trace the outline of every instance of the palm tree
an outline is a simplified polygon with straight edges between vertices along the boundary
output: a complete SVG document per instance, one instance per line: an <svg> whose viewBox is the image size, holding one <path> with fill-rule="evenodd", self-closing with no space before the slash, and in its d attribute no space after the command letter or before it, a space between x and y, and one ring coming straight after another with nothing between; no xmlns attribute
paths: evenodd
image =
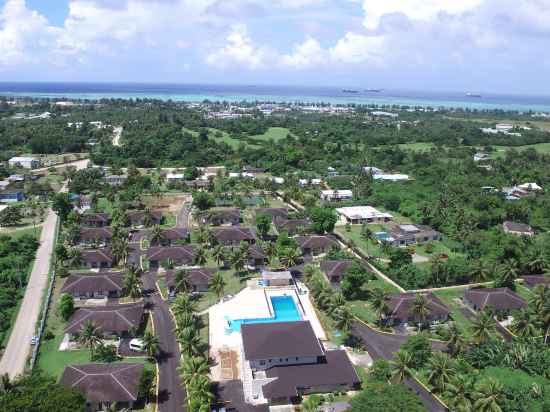
<svg viewBox="0 0 550 412"><path fill-rule="evenodd" d="M285 269L287 269L298 264L301 254L298 248L287 248L284 252L279 258Z"/></svg>
<svg viewBox="0 0 550 412"><path fill-rule="evenodd" d="M176 316L176 323L177 327L182 329L188 327L196 328L196 318L194 314L192 313L181 313Z"/></svg>
<svg viewBox="0 0 550 412"><path fill-rule="evenodd" d="M112 252L117 262L121 262L125 266L132 251L127 238L120 237L116 239L112 244Z"/></svg>
<svg viewBox="0 0 550 412"><path fill-rule="evenodd" d="M160 225L154 225L151 230L150 235L150 240L152 244L161 244L164 238L163 231L163 230Z"/></svg>
<svg viewBox="0 0 550 412"><path fill-rule="evenodd" d="M388 293L384 289L378 288L373 288L371 292L370 304L378 316L378 323L381 324L384 316L388 314L389 310L389 304L388 306L389 297Z"/></svg>
<svg viewBox="0 0 550 412"><path fill-rule="evenodd" d="M179 368L180 375L182 379L186 386L190 384L191 381L195 379L199 376L207 375L209 372L209 368L207 360L202 356L185 357L182 364Z"/></svg>
<svg viewBox="0 0 550 412"><path fill-rule="evenodd" d="M149 227L153 225L153 216L152 212L150 208L146 208L144 212L143 219L143 224L145 227Z"/></svg>
<svg viewBox="0 0 550 412"><path fill-rule="evenodd" d="M478 259L473 263L472 267L472 271L470 274L471 277L474 282L478 283L487 281L490 275L490 270L482 259Z"/></svg>
<svg viewBox="0 0 550 412"><path fill-rule="evenodd" d="M392 380L396 383L401 383L412 375L411 369L412 367L413 361L412 357L410 353L402 350L400 350L395 353L395 359L391 362L393 371L392 374Z"/></svg>
<svg viewBox="0 0 550 412"><path fill-rule="evenodd" d="M159 338L151 333L152 332L146 331L142 339L143 345L143 346L149 357L152 358L156 357L156 356L159 351Z"/></svg>
<svg viewBox="0 0 550 412"><path fill-rule="evenodd" d="M354 316L349 306L339 306L334 312L335 326L342 331L347 334L351 329L355 320Z"/></svg>
<svg viewBox="0 0 550 412"><path fill-rule="evenodd" d="M130 266L127 271L124 277L124 288L127 294L134 300L142 296L142 284L140 276L141 276L141 272L138 268L134 266Z"/></svg>
<svg viewBox="0 0 550 412"><path fill-rule="evenodd" d="M546 343L549 335L550 333L550 301L546 300L543 304L538 316L541 323L545 329L545 333L544 342Z"/></svg>
<svg viewBox="0 0 550 412"><path fill-rule="evenodd" d="M529 259L525 266L530 273L535 274L539 274L545 272L548 268L548 263L542 250L538 249L540 250L535 251L533 255Z"/></svg>
<svg viewBox="0 0 550 412"><path fill-rule="evenodd" d="M217 245L213 248L212 252L212 256L213 258L216 262L219 267L220 265L220 264L224 259L225 251L223 245Z"/></svg>
<svg viewBox="0 0 550 412"><path fill-rule="evenodd" d="M196 304L195 302L188 293L179 293L172 303L172 309L175 315L178 316L184 314L192 314L195 310Z"/></svg>
<svg viewBox="0 0 550 412"><path fill-rule="evenodd" d="M246 266L246 264L248 260L248 251L243 250L242 248L235 249L232 255L231 260L236 272L239 273L243 272Z"/></svg>
<svg viewBox="0 0 550 412"><path fill-rule="evenodd" d="M192 285L190 279L189 271L182 269L179 270L177 270L174 276L174 290L176 294L182 292L188 293L192 290Z"/></svg>
<svg viewBox="0 0 550 412"><path fill-rule="evenodd" d="M68 254L67 265L70 267L79 267L82 261L82 252L77 248L70 248Z"/></svg>
<svg viewBox="0 0 550 412"><path fill-rule="evenodd" d="M448 384L451 380L455 373L454 365L450 356L442 352L434 352L428 364L428 382L440 393L446 390Z"/></svg>
<svg viewBox="0 0 550 412"><path fill-rule="evenodd" d="M209 285L209 289L221 300L224 294L226 283L221 273L220 274L219 272L214 275L210 281Z"/></svg>
<svg viewBox="0 0 550 412"><path fill-rule="evenodd" d="M530 310L526 309L522 309L515 313L512 326L513 331L519 336L524 338L529 337L535 336L537 332L537 329L535 325L536 320L533 314Z"/></svg>
<svg viewBox="0 0 550 412"><path fill-rule="evenodd" d="M363 224L361 228L361 232L360 234L361 238L366 242L367 255L368 253L368 248L369 244L372 240L374 237L374 235L372 231L368 226L368 224Z"/></svg>
<svg viewBox="0 0 550 412"><path fill-rule="evenodd" d="M529 300L529 306L532 307L535 313L539 314L542 312L544 304L546 301L550 300L550 289L547 285L539 284L534 288Z"/></svg>
<svg viewBox="0 0 550 412"><path fill-rule="evenodd" d="M317 270L315 266L311 264L307 264L304 268L303 273L304 280L306 284L310 282L313 278L314 276L317 272Z"/></svg>
<svg viewBox="0 0 550 412"><path fill-rule="evenodd" d="M190 381L187 387L189 393L190 403L190 410L201 412L209 412L211 403L213 401L214 397L211 391L211 383L207 375L200 375Z"/></svg>
<svg viewBox="0 0 550 412"><path fill-rule="evenodd" d="M267 242L267 243L264 249L270 261L276 257L277 253L277 248L275 243L271 242Z"/></svg>
<svg viewBox="0 0 550 412"><path fill-rule="evenodd" d="M196 264L201 266L204 265L207 261L207 256L206 251L203 247L199 247L196 252L195 260Z"/></svg>
<svg viewBox="0 0 550 412"><path fill-rule="evenodd" d="M4 393L9 392L12 388L12 384L10 381L10 379L8 373L5 373L0 376L0 393Z"/></svg>
<svg viewBox="0 0 550 412"><path fill-rule="evenodd" d="M470 376L466 375L456 374L446 386L445 394L448 401L448 405L452 411L461 412L471 412L473 408L471 397L474 390L474 385Z"/></svg>
<svg viewBox="0 0 550 412"><path fill-rule="evenodd" d="M425 323L430 312L428 304L428 300L425 295L421 294L417 294L412 304L412 312L414 316L418 321L418 327L420 331Z"/></svg>
<svg viewBox="0 0 550 412"><path fill-rule="evenodd" d="M448 333L447 346L451 355L455 355L462 352L466 349L467 343L464 337L462 332L457 325L453 322L449 327L447 331Z"/></svg>
<svg viewBox="0 0 550 412"><path fill-rule="evenodd" d="M503 389L502 385L497 381L490 377L487 381L483 382L479 385L475 395L476 400L474 404L474 408L476 412L501 412L502 410L500 405L504 401Z"/></svg>
<svg viewBox="0 0 550 412"><path fill-rule="evenodd" d="M479 346L489 341L491 334L495 329L495 323L492 314L491 310L485 310L478 315L472 322L471 329L474 340Z"/></svg>
<svg viewBox="0 0 550 412"><path fill-rule="evenodd" d="M202 344L199 336L195 328L186 327L186 328L176 330L176 336L182 348L182 352L187 356L199 355L200 353Z"/></svg>
<svg viewBox="0 0 550 412"><path fill-rule="evenodd" d="M101 334L96 326L90 320L86 320L83 324L80 330L77 335L77 342L85 347L89 348L92 356L94 351L94 350L101 342Z"/></svg>
<svg viewBox="0 0 550 412"><path fill-rule="evenodd" d="M517 279L518 275L517 261L510 259L498 269L498 277L496 282L499 287L508 287L514 290L515 284L515 280Z"/></svg>
<svg viewBox="0 0 550 412"><path fill-rule="evenodd" d="M345 306L347 302L345 298L341 292L336 292L331 298L331 304L330 302L331 311L334 312L339 308Z"/></svg>

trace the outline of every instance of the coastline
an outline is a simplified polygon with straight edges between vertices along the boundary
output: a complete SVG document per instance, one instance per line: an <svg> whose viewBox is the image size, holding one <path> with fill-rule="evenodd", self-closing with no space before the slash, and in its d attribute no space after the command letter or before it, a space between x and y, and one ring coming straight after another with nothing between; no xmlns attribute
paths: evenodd
<svg viewBox="0 0 550 412"><path fill-rule="evenodd" d="M488 94L473 98L464 93L456 92L434 92L386 90L380 93L371 93L366 90L352 94L346 93L341 89L326 87L311 88L283 86L252 86L172 85L125 84L22 83L0 83L0 96L8 98L64 99L75 100L124 99L153 99L168 101L194 103L206 100L217 102L256 102L349 105L403 106L423 108L450 108L476 110L495 110L533 112L550 112L550 96L529 96Z"/></svg>

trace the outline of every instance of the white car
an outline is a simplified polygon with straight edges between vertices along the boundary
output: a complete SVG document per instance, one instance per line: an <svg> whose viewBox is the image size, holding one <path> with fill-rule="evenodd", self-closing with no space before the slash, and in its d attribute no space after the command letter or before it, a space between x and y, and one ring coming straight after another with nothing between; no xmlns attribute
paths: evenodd
<svg viewBox="0 0 550 412"><path fill-rule="evenodd" d="M130 350L138 352L142 352L144 349L144 345L142 340L140 339L134 338L130 340L129 345Z"/></svg>

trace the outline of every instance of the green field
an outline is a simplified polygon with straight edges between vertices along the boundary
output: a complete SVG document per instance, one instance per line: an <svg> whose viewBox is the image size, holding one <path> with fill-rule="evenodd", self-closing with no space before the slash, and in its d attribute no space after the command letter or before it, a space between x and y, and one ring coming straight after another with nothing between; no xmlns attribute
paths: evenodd
<svg viewBox="0 0 550 412"><path fill-rule="evenodd" d="M265 141L271 140L276 141L286 138L286 136L291 133L287 128L279 127L270 127L264 134L256 135L250 137L251 139Z"/></svg>
<svg viewBox="0 0 550 412"><path fill-rule="evenodd" d="M492 146L496 151L492 153L492 158L499 158L504 157L508 150L523 151L529 149L535 149L538 153L546 154L550 153L550 143L541 143L537 144L518 146Z"/></svg>
<svg viewBox="0 0 550 412"><path fill-rule="evenodd" d="M418 142L419 143L415 143L399 144L398 147L404 150L408 150L417 152L428 151L435 147L434 143L430 143Z"/></svg>

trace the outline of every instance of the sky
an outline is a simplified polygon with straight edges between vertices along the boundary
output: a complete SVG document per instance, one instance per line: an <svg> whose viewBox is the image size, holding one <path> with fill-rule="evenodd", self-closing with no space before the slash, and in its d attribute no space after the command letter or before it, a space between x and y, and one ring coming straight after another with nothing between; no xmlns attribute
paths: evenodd
<svg viewBox="0 0 550 412"><path fill-rule="evenodd" d="M329 86L422 90L442 90L550 95L550 0L0 0L0 81L65 81L242 84Z"/></svg>

